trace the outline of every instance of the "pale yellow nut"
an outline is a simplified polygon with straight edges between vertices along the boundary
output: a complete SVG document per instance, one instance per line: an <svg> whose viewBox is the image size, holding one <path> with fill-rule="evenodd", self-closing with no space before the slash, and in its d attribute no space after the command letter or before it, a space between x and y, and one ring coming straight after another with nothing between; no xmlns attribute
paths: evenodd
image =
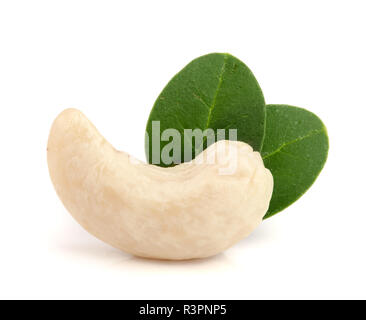
<svg viewBox="0 0 366 320"><path fill-rule="evenodd" d="M127 154L116 150L104 139L88 119L79 110L69 109L59 115L51 129L48 145L48 164L51 178L59 197L72 216L90 233L110 245L137 256L150 258L179 260L209 257L222 252L250 234L261 222L268 208L273 188L273 179L270 171L265 168L260 155L244 142L221 141L212 145L199 155L194 162L186 163L170 168L163 168L137 161ZM234 161L236 169L233 174L220 174L223 162ZM225 161L210 162L197 160L211 159L219 153L223 156ZM225 152L219 151L217 147L223 145L227 148ZM231 158L236 151L237 158Z"/></svg>

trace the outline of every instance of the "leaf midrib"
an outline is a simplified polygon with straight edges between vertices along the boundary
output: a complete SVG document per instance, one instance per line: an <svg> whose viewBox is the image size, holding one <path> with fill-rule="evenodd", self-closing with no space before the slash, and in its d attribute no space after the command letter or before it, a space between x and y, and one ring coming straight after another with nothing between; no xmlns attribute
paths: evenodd
<svg viewBox="0 0 366 320"><path fill-rule="evenodd" d="M273 156L278 153L284 148L290 145L301 141L315 135L326 131L325 130L323 127L322 129L314 130L310 131L307 135L303 136L288 142L283 143L280 147L275 150L264 156L263 155L263 160Z"/></svg>
<svg viewBox="0 0 366 320"><path fill-rule="evenodd" d="M209 128L212 115L212 112L216 105L216 102L219 91L220 91L223 80L223 76L226 70L227 61L229 56L230 55L226 54L225 53L223 63L221 68L219 76L218 83L213 99L212 103L209 107L209 109L207 121L205 126L203 129L203 133ZM204 136L202 140L202 144L198 147L200 148L195 148L194 151L196 153L203 147L207 139L207 136Z"/></svg>
<svg viewBox="0 0 366 320"><path fill-rule="evenodd" d="M223 75L224 75L229 55L225 54L224 57L223 65L222 66L220 72L218 84L213 99L211 106L209 107L209 111L207 121L205 126L203 130L204 131L209 128L210 123L212 115L212 112L216 105L216 102L219 91L220 91L223 80Z"/></svg>

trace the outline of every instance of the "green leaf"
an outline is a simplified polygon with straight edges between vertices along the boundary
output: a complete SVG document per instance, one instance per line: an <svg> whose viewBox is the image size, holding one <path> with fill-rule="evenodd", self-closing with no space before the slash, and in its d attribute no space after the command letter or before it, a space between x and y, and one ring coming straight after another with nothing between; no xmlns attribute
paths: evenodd
<svg viewBox="0 0 366 320"><path fill-rule="evenodd" d="M149 136L145 142L146 155L149 162L158 164L162 166L166 166L161 160L162 151L171 141L161 141L160 147L155 150L151 147L155 138L160 139L160 133L167 129L172 128L178 130L182 138L179 145L183 148L187 140L193 141L190 137L184 136L184 129L204 129L213 128L217 136L217 129L225 129L227 134L228 129L237 129L237 139L248 143L256 150L261 150L264 138L265 118L265 104L263 95L259 85L249 68L242 62L229 54L214 53L197 58L190 63L173 78L164 89L156 101L149 117L146 130ZM188 153L182 152L178 159L174 159L174 163L179 163L189 161L193 158L207 146L207 139L199 145L194 140ZM160 132L152 134L152 121L160 121ZM153 159L159 159L158 163ZM224 138L228 139L228 134Z"/></svg>
<svg viewBox="0 0 366 320"><path fill-rule="evenodd" d="M266 134L262 150L262 156L266 167L271 171L274 178L274 189L269 209L264 219L272 216L287 207L301 197L314 182L325 164L327 158L329 145L326 128L320 119L312 113L306 110L297 107L285 105L267 105Z"/></svg>

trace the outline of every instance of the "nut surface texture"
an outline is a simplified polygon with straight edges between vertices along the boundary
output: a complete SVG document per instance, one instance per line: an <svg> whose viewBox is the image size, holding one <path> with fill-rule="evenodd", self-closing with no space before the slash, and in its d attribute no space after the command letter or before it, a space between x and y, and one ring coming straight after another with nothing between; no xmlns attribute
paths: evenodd
<svg viewBox="0 0 366 320"><path fill-rule="evenodd" d="M51 129L48 145L48 163L50 175L58 195L69 212L87 231L101 240L128 253L141 257L161 259L180 260L209 257L222 252L250 234L261 222L268 209L273 189L273 179L270 171L265 168L260 154L243 142L231 141L220 141L210 146L193 161L168 168L163 168L138 161L127 154L116 150L104 139L90 121L79 110L69 109L61 113L55 121ZM230 160L235 161L236 171L231 174L220 174L219 169ZM220 155L223 161L198 161L205 159L212 159ZM225 153L221 150L218 146L225 146ZM232 160L232 154L237 154L236 158Z"/></svg>

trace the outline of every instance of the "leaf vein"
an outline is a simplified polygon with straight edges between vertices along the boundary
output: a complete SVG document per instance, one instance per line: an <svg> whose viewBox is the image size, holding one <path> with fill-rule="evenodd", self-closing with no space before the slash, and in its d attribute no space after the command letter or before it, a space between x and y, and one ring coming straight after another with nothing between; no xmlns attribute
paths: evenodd
<svg viewBox="0 0 366 320"><path fill-rule="evenodd" d="M324 132L324 128L323 128L319 130L314 130L310 132L306 135L293 140L288 142L283 143L280 147L275 150L264 156L263 155L263 160L273 156L278 153L284 148L290 145L301 141L314 135Z"/></svg>
<svg viewBox="0 0 366 320"><path fill-rule="evenodd" d="M205 102L202 98L203 97L201 97L195 93L193 93L193 96L199 101L206 107L210 110L211 106Z"/></svg>
<svg viewBox="0 0 366 320"><path fill-rule="evenodd" d="M218 84L213 100L213 101L209 109L209 112L207 122L204 130L208 129L211 120L212 112L216 105L216 101L217 99L218 93L220 90L223 80L223 75L225 71L228 57L228 55L225 55L222 67L220 72Z"/></svg>

